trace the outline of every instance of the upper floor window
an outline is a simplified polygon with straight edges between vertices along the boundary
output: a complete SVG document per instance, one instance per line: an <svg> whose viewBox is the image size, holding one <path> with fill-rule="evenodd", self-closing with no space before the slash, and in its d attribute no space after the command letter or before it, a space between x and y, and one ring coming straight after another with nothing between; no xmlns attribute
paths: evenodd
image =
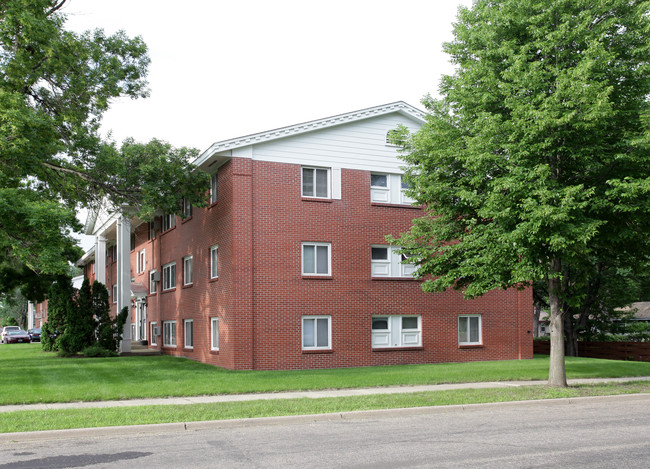
<svg viewBox="0 0 650 469"><path fill-rule="evenodd" d="M157 291L157 286L159 279L160 281L160 276L156 269L150 271L149 280L149 293L154 295Z"/></svg>
<svg viewBox="0 0 650 469"><path fill-rule="evenodd" d="M392 315L390 316L374 316L372 319L372 347L380 348L395 347L410 347L421 346L421 316L410 316Z"/></svg>
<svg viewBox="0 0 650 469"><path fill-rule="evenodd" d="M137 258L137 271L138 273L142 273L145 271L146 255L145 249L138 251Z"/></svg>
<svg viewBox="0 0 650 469"><path fill-rule="evenodd" d="M182 200L182 209L184 218L188 218L192 216L192 205L190 201L185 196Z"/></svg>
<svg viewBox="0 0 650 469"><path fill-rule="evenodd" d="M218 199L218 173L216 173L211 175L210 196L210 203L215 203Z"/></svg>
<svg viewBox="0 0 650 469"><path fill-rule="evenodd" d="M175 214L166 214L162 216L162 231L166 231L170 229L176 225L176 218Z"/></svg>
<svg viewBox="0 0 650 469"><path fill-rule="evenodd" d="M117 303L118 299L118 285L116 284L115 283L112 287L112 289L113 303Z"/></svg>
<svg viewBox="0 0 650 469"><path fill-rule="evenodd" d="M152 220L152 221L149 222L149 240L153 240L155 238L156 234L156 222Z"/></svg>
<svg viewBox="0 0 650 469"><path fill-rule="evenodd" d="M371 277L413 277L416 270L416 265L407 262L408 256L404 254L399 254L398 251L401 247L397 246L373 245L371 248Z"/></svg>
<svg viewBox="0 0 650 469"><path fill-rule="evenodd" d="M193 256L186 256L183 260L183 269L184 285L189 285L193 283Z"/></svg>
<svg viewBox="0 0 650 469"><path fill-rule="evenodd" d="M210 248L210 278L213 279L218 277L218 246L215 245Z"/></svg>
<svg viewBox="0 0 650 469"><path fill-rule="evenodd" d="M481 321L481 315L461 315L458 319L458 337L459 345L478 345L482 344Z"/></svg>
<svg viewBox="0 0 650 469"><path fill-rule="evenodd" d="M330 198L330 168L324 168L302 167L302 197L326 198Z"/></svg>
<svg viewBox="0 0 650 469"><path fill-rule="evenodd" d="M331 275L331 247L330 243L302 243L302 275L321 275L326 276Z"/></svg>
<svg viewBox="0 0 650 469"><path fill-rule="evenodd" d="M397 135L398 131L397 129L391 129L386 133L386 137L385 142L387 145L395 145L392 140L396 135Z"/></svg>
<svg viewBox="0 0 650 469"><path fill-rule="evenodd" d="M176 287L176 262L172 262L163 266L163 285L162 289L167 290L172 289Z"/></svg>
<svg viewBox="0 0 650 469"><path fill-rule="evenodd" d="M380 203L411 205L414 201L404 193L409 189L409 185L405 181L403 176L399 174L393 174L371 173L370 189L371 195L371 202Z"/></svg>

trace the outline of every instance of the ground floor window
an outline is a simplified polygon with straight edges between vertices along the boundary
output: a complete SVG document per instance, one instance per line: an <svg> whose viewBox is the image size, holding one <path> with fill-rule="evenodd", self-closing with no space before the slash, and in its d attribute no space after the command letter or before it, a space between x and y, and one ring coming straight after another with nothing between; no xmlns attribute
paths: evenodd
<svg viewBox="0 0 650 469"><path fill-rule="evenodd" d="M150 341L151 345L158 345L158 338L157 340L158 334L159 336L158 331L157 322L151 322L150 325L150 332L151 330L150 337Z"/></svg>
<svg viewBox="0 0 650 469"><path fill-rule="evenodd" d="M460 315L458 321L458 337L459 345L478 345L482 344L481 323L481 315Z"/></svg>
<svg viewBox="0 0 650 469"><path fill-rule="evenodd" d="M392 315L388 316L372 316L372 347L377 348L400 347L414 347L422 345L422 339L421 316L417 315Z"/></svg>
<svg viewBox="0 0 650 469"><path fill-rule="evenodd" d="M176 346L176 321L163 321L163 346Z"/></svg>
<svg viewBox="0 0 650 469"><path fill-rule="evenodd" d="M211 318L211 350L215 351L219 350L219 322L218 318Z"/></svg>
<svg viewBox="0 0 650 469"><path fill-rule="evenodd" d="M187 348L193 348L193 320L185 320L184 323L184 347Z"/></svg>
<svg viewBox="0 0 650 469"><path fill-rule="evenodd" d="M305 350L331 349L331 316L304 316L302 319L302 348Z"/></svg>

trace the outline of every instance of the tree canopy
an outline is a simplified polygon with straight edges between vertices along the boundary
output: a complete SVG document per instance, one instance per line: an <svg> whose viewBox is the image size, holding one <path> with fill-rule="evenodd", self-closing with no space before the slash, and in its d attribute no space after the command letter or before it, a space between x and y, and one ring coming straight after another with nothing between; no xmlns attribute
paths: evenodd
<svg viewBox="0 0 650 469"><path fill-rule="evenodd" d="M102 202L119 211L127 206L131 212L146 218L156 210L180 212L180 197L185 197L196 205L203 205L208 176L196 171L190 162L198 151L186 148L177 149L157 139L143 145L129 140L121 145L102 139L99 128L103 114L116 97L142 98L148 95L146 76L149 63L146 46L140 37L130 38L122 31L109 36L100 30L78 34L65 30L64 0L0 0L0 281L23 285L29 299L41 299L44 288L58 275L68 272L68 263L81 255L71 233L82 228L74 215L80 207L96 208Z"/></svg>
<svg viewBox="0 0 650 469"><path fill-rule="evenodd" d="M477 0L471 8L460 8L452 41L443 46L456 67L455 73L442 79L439 90L442 99L424 98L429 115L422 129L409 137L403 129L401 140L406 147L407 178L412 187L410 196L426 207L426 215L416 220L410 232L395 241L420 260L419 275L426 278L422 288L430 292L459 287L471 298L493 289L525 286L538 279L547 283L551 313L552 350L549 384L565 386L562 316L568 307L584 300L567 288L588 282L600 263L613 263L619 268L648 263L650 248L650 130L650 29L649 2L637 0Z"/></svg>

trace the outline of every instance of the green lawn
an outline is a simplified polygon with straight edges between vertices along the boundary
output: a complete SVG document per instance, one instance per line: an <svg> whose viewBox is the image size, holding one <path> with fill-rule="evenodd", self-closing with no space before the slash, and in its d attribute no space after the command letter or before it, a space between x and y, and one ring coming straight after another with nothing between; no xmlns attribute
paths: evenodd
<svg viewBox="0 0 650 469"><path fill-rule="evenodd" d="M288 371L229 371L184 359L168 356L104 358L60 358L54 354L41 352L40 344L13 344L0 346L0 405L46 402L63 402L126 399L134 398L263 392L424 384L514 380L545 380L548 376L548 356L539 356L532 360L376 367L320 370ZM639 376L650 376L650 363L613 361L581 358L567 358L567 377L572 378Z"/></svg>
<svg viewBox="0 0 650 469"><path fill-rule="evenodd" d="M286 399L187 405L167 405L89 409L72 409L0 413L0 433L131 425L218 420L280 416L334 413L365 410L471 404L542 399L569 398L602 395L612 395L650 392L650 381L625 382L575 386L561 389L542 386L527 386L510 388L470 389L446 391L421 392L406 394L374 395L347 397L310 399Z"/></svg>

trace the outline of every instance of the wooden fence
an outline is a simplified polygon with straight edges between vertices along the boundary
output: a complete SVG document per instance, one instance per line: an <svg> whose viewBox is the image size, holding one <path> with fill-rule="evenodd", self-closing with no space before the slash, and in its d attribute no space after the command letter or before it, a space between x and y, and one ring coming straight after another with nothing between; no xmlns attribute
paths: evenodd
<svg viewBox="0 0 650 469"><path fill-rule="evenodd" d="M604 342L578 341L578 356L585 357L619 360L638 361L643 361L650 362L650 342ZM550 354L550 341L534 341L534 354Z"/></svg>

